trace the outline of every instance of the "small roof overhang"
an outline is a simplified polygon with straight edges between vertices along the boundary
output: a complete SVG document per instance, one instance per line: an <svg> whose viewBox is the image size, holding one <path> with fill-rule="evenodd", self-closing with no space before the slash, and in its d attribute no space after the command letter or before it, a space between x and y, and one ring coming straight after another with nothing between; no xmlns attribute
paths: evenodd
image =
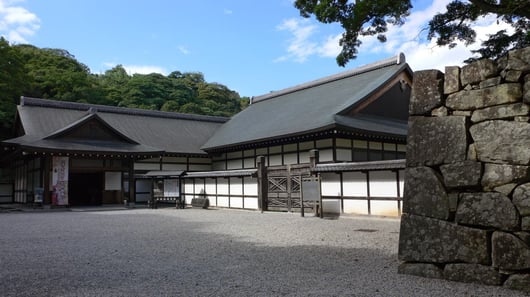
<svg viewBox="0 0 530 297"><path fill-rule="evenodd" d="M253 176L257 174L257 169L244 169L240 170L232 170L218 171L196 172L187 172L184 178L198 178L221 177L244 177Z"/></svg>
<svg viewBox="0 0 530 297"><path fill-rule="evenodd" d="M174 171L168 171L158 170L156 171L150 171L142 175L141 177L154 178L164 178L179 177L185 172L183 171L178 171L172 170Z"/></svg>
<svg viewBox="0 0 530 297"><path fill-rule="evenodd" d="M312 169L313 172L328 172L351 171L379 170L394 170L405 169L406 165L406 159L398 159L396 160L373 161L367 162L351 162L341 163L321 164L317 164L315 168Z"/></svg>

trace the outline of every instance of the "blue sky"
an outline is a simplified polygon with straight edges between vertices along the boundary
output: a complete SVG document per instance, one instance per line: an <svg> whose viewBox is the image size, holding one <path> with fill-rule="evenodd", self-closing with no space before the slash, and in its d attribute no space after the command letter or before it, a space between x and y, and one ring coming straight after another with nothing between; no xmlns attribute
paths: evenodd
<svg viewBox="0 0 530 297"><path fill-rule="evenodd" d="M425 33L422 29L433 15L444 10L449 0L413 1L414 9L405 26L390 29L387 43L380 43L373 38L364 39L358 59L352 61L344 68L336 66L335 57L339 51L338 40L342 29L337 25L321 24L314 20L301 18L292 0L213 0L209 1L155 0L146 1L134 0L0 0L0 34L13 44L28 43L40 47L65 49L90 68L92 73L101 73L121 63L129 73L145 73L158 72L166 75L175 70L183 72L202 72L208 82L217 82L239 92L241 96L256 96L285 88L357 67L404 52L409 63L413 70L437 68L443 71L445 65L461 65L462 60L470 56L469 48L459 45L456 49L438 48L425 39ZM480 39L498 30L503 24L497 24L494 18L488 17L480 20L475 26Z"/></svg>

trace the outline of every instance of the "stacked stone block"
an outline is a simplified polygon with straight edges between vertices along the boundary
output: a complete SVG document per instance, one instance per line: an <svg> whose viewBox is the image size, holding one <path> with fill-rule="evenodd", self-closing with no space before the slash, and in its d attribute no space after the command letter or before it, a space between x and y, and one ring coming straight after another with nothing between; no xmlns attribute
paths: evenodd
<svg viewBox="0 0 530 297"><path fill-rule="evenodd" d="M507 56L496 61L480 60L463 67L446 67L445 74L437 70L415 71L409 110L409 125L403 211L399 244L400 273L459 281L483 283L489 285L502 285L509 288L530 292L530 58L530 48L511 51Z"/></svg>

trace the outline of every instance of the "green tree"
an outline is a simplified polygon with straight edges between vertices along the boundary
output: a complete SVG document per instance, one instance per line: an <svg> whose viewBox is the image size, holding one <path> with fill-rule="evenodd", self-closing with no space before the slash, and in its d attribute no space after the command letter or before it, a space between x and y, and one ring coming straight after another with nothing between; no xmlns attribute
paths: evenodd
<svg viewBox="0 0 530 297"><path fill-rule="evenodd" d="M13 133L13 129L12 129L15 118L16 106L18 99L26 88L28 87L27 83L28 79L27 75L23 67L23 62L17 50L10 45L3 37L0 37L0 140L10 138Z"/></svg>
<svg viewBox="0 0 530 297"><path fill-rule="evenodd" d="M87 100L88 101L96 99L86 97L89 95L96 95L89 90L93 87L90 82L90 72L87 66L77 61L68 51L60 49L41 49L31 45L15 45L21 58L24 62L24 67L26 72L30 78L29 83L29 88L25 90L25 95L29 96L71 101Z"/></svg>
<svg viewBox="0 0 530 297"><path fill-rule="evenodd" d="M512 49L525 47L530 45L530 0L453 0L447 7L447 12L435 15L429 23L427 39L436 39L437 45L454 47L456 41L462 41L467 45L476 42L476 33L472 28L472 24L480 17L489 14L493 14L513 27L514 33L510 34L506 31L500 31L489 36L489 39L482 43L482 48L473 52L479 54L479 58L497 58ZM348 61L356 58L361 42L358 37L365 36L376 36L379 41L385 42L388 25L403 25L412 7L410 0L360 0L356 1L340 0L296 0L294 5L303 17L315 16L317 20L323 23L338 23L343 27L344 31L340 40L341 51L337 57L337 64L344 67Z"/></svg>

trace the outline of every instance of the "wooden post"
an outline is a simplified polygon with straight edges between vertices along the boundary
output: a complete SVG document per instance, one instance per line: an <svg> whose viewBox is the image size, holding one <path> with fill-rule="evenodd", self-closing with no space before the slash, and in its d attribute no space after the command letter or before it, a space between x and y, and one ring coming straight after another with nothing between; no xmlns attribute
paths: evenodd
<svg viewBox="0 0 530 297"><path fill-rule="evenodd" d="M48 155L44 155L41 168L43 175L43 204L51 204L51 199L50 182L51 160L50 156Z"/></svg>
<svg viewBox="0 0 530 297"><path fill-rule="evenodd" d="M316 149L314 149L309 151L310 167L312 174L317 175L313 172L319 162L319 151Z"/></svg>
<svg viewBox="0 0 530 297"><path fill-rule="evenodd" d="M316 167L316 166L319 162L319 151L316 149L314 149L309 151L310 169L312 177L313 176L318 176L318 174L314 171ZM320 197L318 204L318 206L316 201L314 202L315 206L314 211L314 215L317 216L320 211L320 216L323 217L322 208L322 200Z"/></svg>
<svg viewBox="0 0 530 297"><path fill-rule="evenodd" d="M136 195L135 193L136 191L134 173L134 158L131 158L129 162L129 193L128 204L129 206L134 208Z"/></svg>
<svg viewBox="0 0 530 297"><path fill-rule="evenodd" d="M292 213L292 182L291 177L292 179L291 172L291 167L290 165L286 165L287 177L286 181L287 195L287 205L289 214L291 211Z"/></svg>
<svg viewBox="0 0 530 297"><path fill-rule="evenodd" d="M267 168L265 162L265 157L263 156L258 156L257 159L257 165L258 169L257 173L258 177L258 206L259 210L263 213L263 211L267 209L268 182L267 177Z"/></svg>

